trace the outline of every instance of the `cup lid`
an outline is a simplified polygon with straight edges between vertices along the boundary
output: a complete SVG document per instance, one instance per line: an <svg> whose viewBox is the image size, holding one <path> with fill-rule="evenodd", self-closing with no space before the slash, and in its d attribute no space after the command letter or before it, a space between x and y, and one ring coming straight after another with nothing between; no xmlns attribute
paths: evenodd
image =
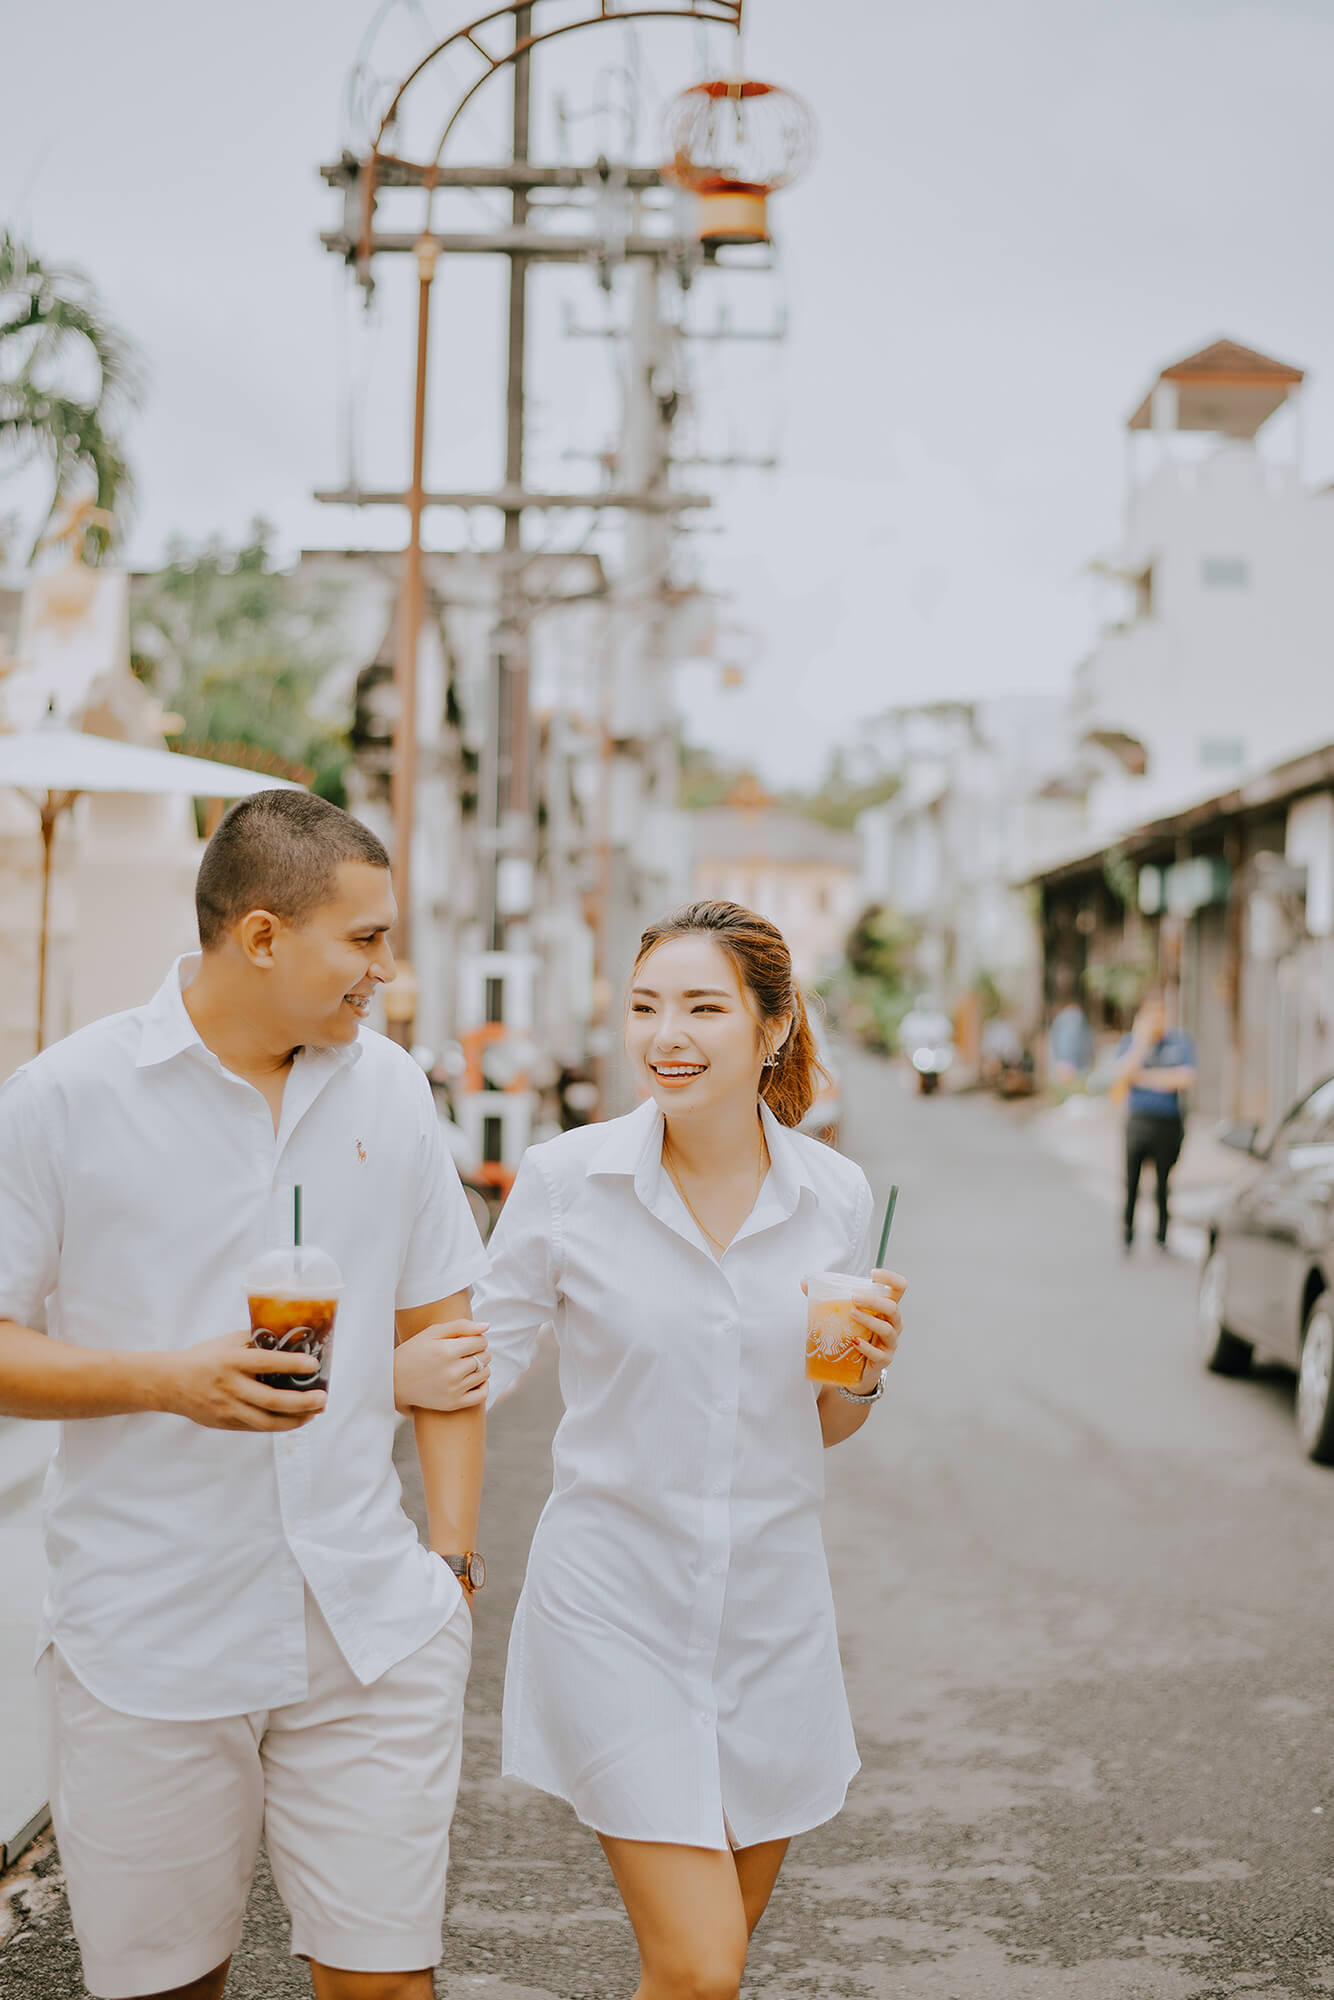
<svg viewBox="0 0 1334 2000"><path fill-rule="evenodd" d="M267 1251L246 1267L246 1287L248 1292L323 1297L342 1290L343 1282L341 1272L332 1257L316 1244L287 1245Z"/></svg>
<svg viewBox="0 0 1334 2000"><path fill-rule="evenodd" d="M859 1275L835 1272L820 1272L809 1274L806 1281L808 1286L822 1288L839 1295L868 1291L881 1292L887 1288L877 1283L867 1274Z"/></svg>

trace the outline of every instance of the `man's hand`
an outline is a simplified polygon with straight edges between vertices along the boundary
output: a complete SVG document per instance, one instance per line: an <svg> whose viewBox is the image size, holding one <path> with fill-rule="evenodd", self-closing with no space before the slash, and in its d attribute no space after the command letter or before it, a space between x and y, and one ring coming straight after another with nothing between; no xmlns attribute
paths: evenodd
<svg viewBox="0 0 1334 2000"><path fill-rule="evenodd" d="M401 1413L421 1408L448 1411L484 1406L489 1388L490 1367L485 1324L459 1319L433 1323L400 1343L394 1357L395 1405Z"/></svg>
<svg viewBox="0 0 1334 2000"><path fill-rule="evenodd" d="M237 1331L174 1353L148 1357L162 1372L162 1392L157 1407L209 1429L274 1432L298 1429L325 1409L326 1395L322 1390L276 1390L255 1379L259 1374L289 1374L295 1377L318 1371L316 1358L251 1348L249 1332Z"/></svg>

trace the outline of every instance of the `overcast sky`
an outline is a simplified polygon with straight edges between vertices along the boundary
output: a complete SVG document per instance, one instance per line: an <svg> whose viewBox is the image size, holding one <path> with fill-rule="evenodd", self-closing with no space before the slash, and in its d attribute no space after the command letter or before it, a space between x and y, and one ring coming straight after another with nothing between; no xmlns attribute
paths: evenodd
<svg viewBox="0 0 1334 2000"><path fill-rule="evenodd" d="M900 701L1062 684L1093 632L1086 561L1115 547L1121 504L1123 424L1160 367L1224 334L1308 369L1307 475L1334 480L1334 10L1323 0L937 0L746 0L748 70L803 91L821 127L816 167L774 205L783 269L747 294L758 321L785 301L792 328L785 349L694 349L707 449L783 447L782 470L719 483L714 533L691 544L702 579L728 596L724 616L756 632L746 690L722 695L712 667L679 676L689 731L790 781L814 779L827 747L865 711ZM317 507L310 491L345 476L342 440L358 381L375 384L359 406L363 474L398 484L406 466L411 340L403 267L387 276L368 331L343 271L317 242L337 214L315 171L344 135L344 82L374 9L370 0L234 0L225 10L166 0L1 2L7 83L0 133L0 219L15 220L47 259L82 263L146 356L151 393L130 437L141 493L131 553L154 561L171 535L238 534L257 512L275 522L282 548L394 541L397 521ZM454 260L438 285L431 477L448 486L494 479L499 371L495 276ZM560 309L600 326L609 309L588 273L546 273L535 319L534 470L569 482L564 450L603 443L607 343L562 341ZM578 111L617 85L599 71L620 31L569 38L537 88L562 86ZM643 44L646 100L687 79L702 52L688 27ZM426 0L433 17L457 26L481 1ZM607 131L592 117L575 129L591 154ZM689 303L698 325L712 313L705 277Z"/></svg>

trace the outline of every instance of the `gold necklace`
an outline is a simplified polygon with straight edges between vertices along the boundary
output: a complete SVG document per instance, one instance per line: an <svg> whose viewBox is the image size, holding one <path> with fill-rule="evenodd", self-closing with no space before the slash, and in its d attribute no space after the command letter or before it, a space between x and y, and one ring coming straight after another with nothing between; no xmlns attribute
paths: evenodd
<svg viewBox="0 0 1334 2000"><path fill-rule="evenodd" d="M729 1246L721 1241L704 1223L694 1208L669 1157L670 1140L664 1130L662 1161L682 1201L703 1235L715 1246L721 1257ZM766 1163L766 1147L761 1133L756 1184L752 1202L752 1210L762 1187Z"/></svg>

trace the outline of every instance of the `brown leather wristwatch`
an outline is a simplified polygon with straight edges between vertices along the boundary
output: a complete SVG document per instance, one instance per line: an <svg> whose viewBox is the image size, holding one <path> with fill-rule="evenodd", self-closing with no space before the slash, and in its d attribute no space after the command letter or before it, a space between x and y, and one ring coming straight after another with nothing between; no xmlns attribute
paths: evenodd
<svg viewBox="0 0 1334 2000"><path fill-rule="evenodd" d="M482 1589L486 1579L486 1566L484 1558L479 1552L471 1551L461 1555L447 1555L443 1558L465 1588L474 1593Z"/></svg>

